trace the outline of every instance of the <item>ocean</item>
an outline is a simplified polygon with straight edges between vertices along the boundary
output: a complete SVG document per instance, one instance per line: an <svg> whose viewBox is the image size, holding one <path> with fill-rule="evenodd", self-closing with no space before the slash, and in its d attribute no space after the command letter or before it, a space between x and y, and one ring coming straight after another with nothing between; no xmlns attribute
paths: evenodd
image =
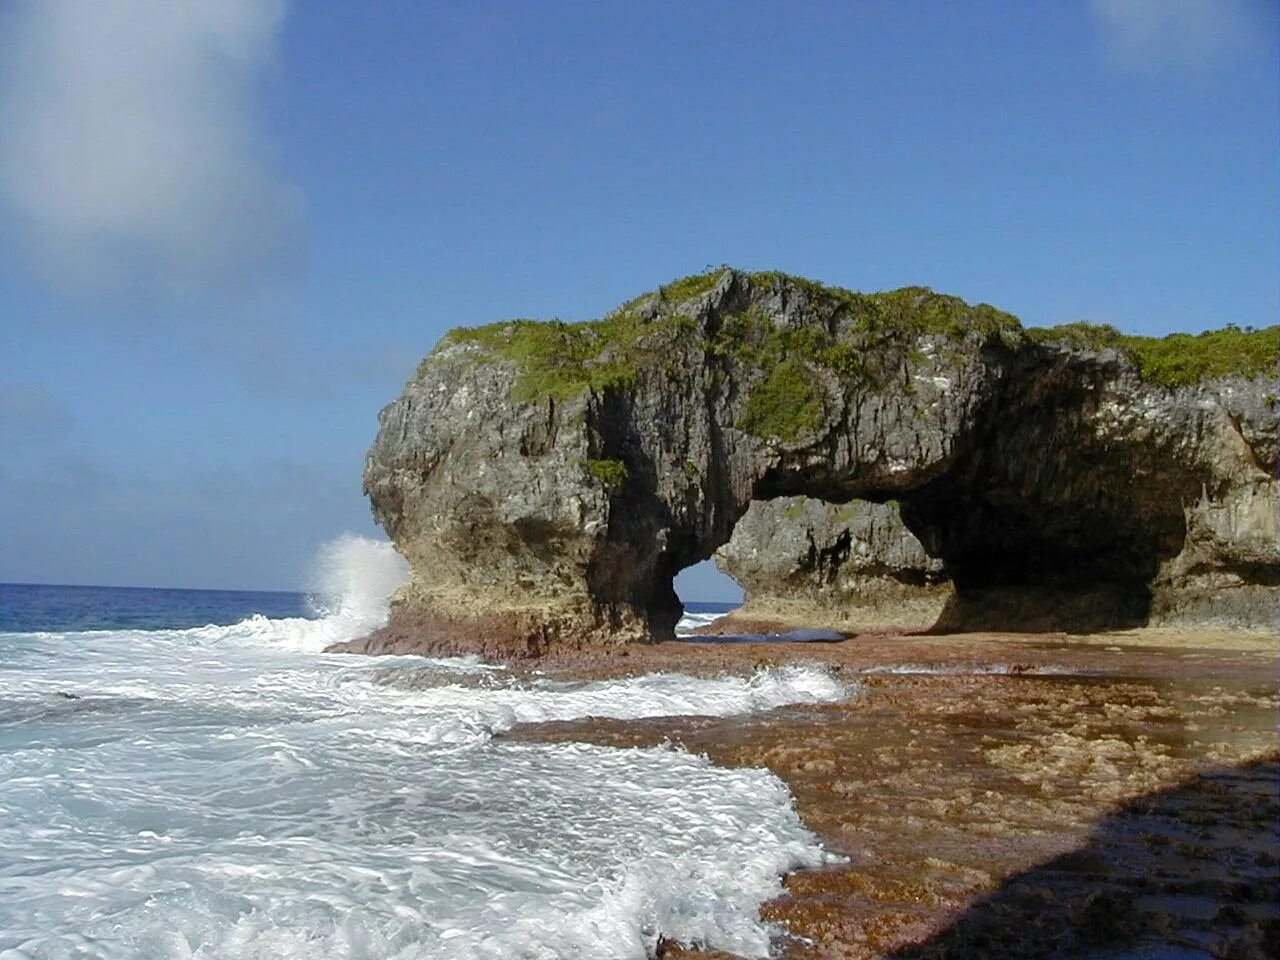
<svg viewBox="0 0 1280 960"><path fill-rule="evenodd" d="M474 659L323 655L325 645L364 634L386 620L386 598L404 573L389 545L349 535L327 547L318 588L311 594L0 585L0 960L115 958L446 960L453 958L645 958L664 937L763 958L777 932L758 919L758 905L781 891L781 873L831 861L797 816L787 786L765 769L723 769L675 747L632 749L503 741L499 734L519 724L557 719L742 714L845 697L841 683L816 666L763 669L748 677L693 678L669 673L590 683L524 678ZM691 604L685 627L710 620L728 607Z"/></svg>

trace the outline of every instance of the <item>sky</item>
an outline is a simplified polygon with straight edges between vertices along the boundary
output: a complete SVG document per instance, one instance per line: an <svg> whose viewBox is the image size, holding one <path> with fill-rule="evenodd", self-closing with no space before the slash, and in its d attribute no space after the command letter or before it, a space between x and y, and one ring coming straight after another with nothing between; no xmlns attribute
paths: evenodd
<svg viewBox="0 0 1280 960"><path fill-rule="evenodd" d="M445 329L513 317L593 318L646 289L712 265L785 270L856 290L919 284L1003 308L1033 326L1087 319L1143 334L1276 322L1279 303L1277 6L1269 0L1063 0L1059 2L664 2L428 4L266 0L172 3L155 0L7 0L0 16L0 581L274 589L302 587L319 545L345 531L377 536L359 480L378 415ZM702 568L679 583L686 600L731 597L734 586Z"/></svg>

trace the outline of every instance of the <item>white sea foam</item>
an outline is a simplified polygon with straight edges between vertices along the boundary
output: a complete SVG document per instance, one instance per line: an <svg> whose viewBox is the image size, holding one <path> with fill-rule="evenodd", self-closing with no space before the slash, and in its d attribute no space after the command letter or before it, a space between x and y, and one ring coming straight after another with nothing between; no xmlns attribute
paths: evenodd
<svg viewBox="0 0 1280 960"><path fill-rule="evenodd" d="M311 604L322 618L366 633L386 623L389 596L408 579L409 566L388 541L377 541L349 532L321 546L313 566L310 587Z"/></svg>
<svg viewBox="0 0 1280 960"><path fill-rule="evenodd" d="M693 636L698 628L708 625L727 615L727 612L691 612L686 610L675 627L675 632L678 637Z"/></svg>
<svg viewBox="0 0 1280 960"><path fill-rule="evenodd" d="M378 605L354 595L369 586L386 597L387 578L349 575L350 589L323 621L250 619L229 627L0 636L0 960L27 958L495 958L641 958L652 952L660 934L759 957L768 951L770 931L756 916L759 902L779 892L779 874L828 859L797 817L784 784L765 770L727 770L671 747L623 750L577 744L512 743L492 736L518 723L589 716L635 718L671 714L730 715L843 697L846 690L818 667L795 666L712 680L665 674L591 683L521 681L478 661L314 655ZM347 557L379 555L347 543Z"/></svg>

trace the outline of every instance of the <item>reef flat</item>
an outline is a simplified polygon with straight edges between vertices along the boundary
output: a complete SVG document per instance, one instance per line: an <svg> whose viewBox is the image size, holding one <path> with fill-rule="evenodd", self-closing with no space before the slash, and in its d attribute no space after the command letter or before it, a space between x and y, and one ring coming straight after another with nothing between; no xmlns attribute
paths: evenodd
<svg viewBox="0 0 1280 960"><path fill-rule="evenodd" d="M1280 645L1275 638L1232 631L1146 630L1078 636L977 634L924 637L866 635L835 644L694 644L677 642L556 658L543 664L548 676L599 678L659 671L725 673L796 660L824 663L851 688L845 702L782 708L745 719L675 717L635 721L584 720L521 727L508 736L533 740L576 740L621 747L672 742L727 766L768 767L788 783L803 819L847 864L788 876L786 895L765 905L761 915L783 925L777 953L786 960L1166 956L1197 960L1273 957L1280 936L1280 852L1276 738ZM663 957L725 957L679 944L667 944Z"/></svg>

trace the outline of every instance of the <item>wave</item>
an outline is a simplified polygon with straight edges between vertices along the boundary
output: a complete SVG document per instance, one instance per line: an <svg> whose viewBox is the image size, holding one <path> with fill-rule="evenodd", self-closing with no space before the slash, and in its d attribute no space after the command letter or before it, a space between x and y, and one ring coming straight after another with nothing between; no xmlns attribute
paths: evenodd
<svg viewBox="0 0 1280 960"><path fill-rule="evenodd" d="M576 743L511 742L494 736L516 725L591 717L630 719L675 715L727 716L840 699L853 692L819 665L762 668L749 676L694 677L669 673L583 683L524 676L477 659L317 655L327 644L377 628L405 568L388 545L349 535L327 545L316 566L316 619L251 617L234 624L175 629L5 635L0 695L0 956L113 958L388 958L433 960L553 958L643 960L664 936L753 957L767 957L774 929L758 920L758 904L781 893L781 874L834 861L800 821L785 783L764 769L725 769L674 747L619 749Z"/></svg>

